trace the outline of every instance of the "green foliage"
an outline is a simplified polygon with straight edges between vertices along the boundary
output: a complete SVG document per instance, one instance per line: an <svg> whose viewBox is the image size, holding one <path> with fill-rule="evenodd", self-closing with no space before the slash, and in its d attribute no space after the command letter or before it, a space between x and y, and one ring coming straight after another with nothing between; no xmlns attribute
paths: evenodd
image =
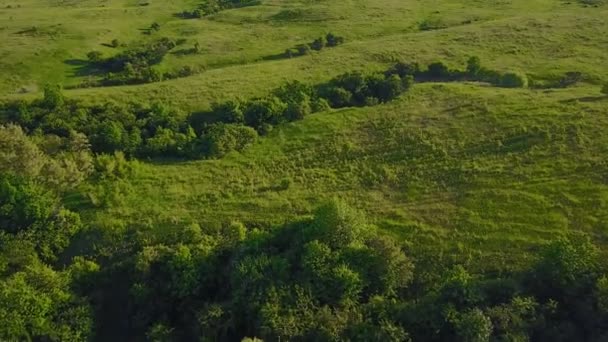
<svg viewBox="0 0 608 342"><path fill-rule="evenodd" d="M52 109L56 109L62 106L65 101L61 85L55 85L47 84L44 89L44 97L42 102L47 108Z"/></svg>
<svg viewBox="0 0 608 342"><path fill-rule="evenodd" d="M520 73L510 72L505 74L501 76L500 86L510 88L523 88L527 87L528 83L527 77Z"/></svg>
<svg viewBox="0 0 608 342"><path fill-rule="evenodd" d="M608 84L606 84L602 87L601 92L601 93L608 96Z"/></svg>
<svg viewBox="0 0 608 342"><path fill-rule="evenodd" d="M221 157L230 152L235 151L240 152L256 142L258 135L256 131L250 127L231 124L216 124L211 127L205 136L208 146L208 155L217 158Z"/></svg>
<svg viewBox="0 0 608 342"><path fill-rule="evenodd" d="M87 56L88 60L92 63L98 63L101 61L102 61L103 54L101 52L97 51L92 51L87 54Z"/></svg>

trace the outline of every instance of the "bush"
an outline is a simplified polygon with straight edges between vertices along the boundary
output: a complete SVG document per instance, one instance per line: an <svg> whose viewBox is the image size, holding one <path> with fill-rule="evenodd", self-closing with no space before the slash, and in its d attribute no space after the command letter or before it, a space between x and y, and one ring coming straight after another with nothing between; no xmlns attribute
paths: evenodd
<svg viewBox="0 0 608 342"><path fill-rule="evenodd" d="M332 107L337 108L345 107L351 105L353 97L352 93L345 89L341 87L332 87L328 92L327 96L328 100Z"/></svg>
<svg viewBox="0 0 608 342"><path fill-rule="evenodd" d="M273 96L269 98L253 100L247 104L244 113L246 124L255 128L259 127L263 124L277 124L281 122L285 111L288 106L278 98Z"/></svg>
<svg viewBox="0 0 608 342"><path fill-rule="evenodd" d="M331 107L329 103L326 99L318 97L318 98L313 99L311 106L312 112L316 113L317 112L322 112L327 111L331 109Z"/></svg>
<svg viewBox="0 0 608 342"><path fill-rule="evenodd" d="M499 86L509 88L525 88L528 84L528 80L526 75L520 73L510 72L502 75Z"/></svg>
<svg viewBox="0 0 608 342"><path fill-rule="evenodd" d="M300 44L295 47L296 50L298 55L301 55L299 56L310 54L311 50L310 46L307 44Z"/></svg>
<svg viewBox="0 0 608 342"><path fill-rule="evenodd" d="M472 77L477 76L481 69L481 62L479 57L473 56L468 59L467 64L467 74Z"/></svg>
<svg viewBox="0 0 608 342"><path fill-rule="evenodd" d="M323 49L324 46L325 48L326 42L325 37L321 37L316 39L310 44L310 48L313 50L319 51Z"/></svg>
<svg viewBox="0 0 608 342"><path fill-rule="evenodd" d="M442 62L435 62L428 65L428 69L425 75L431 79L440 80L445 80L450 78L451 74L448 67Z"/></svg>
<svg viewBox="0 0 608 342"><path fill-rule="evenodd" d="M393 66L386 72L386 76L395 75L395 74L403 78L407 76L418 76L421 72L420 67L418 63L410 63L398 62Z"/></svg>
<svg viewBox="0 0 608 342"><path fill-rule="evenodd" d="M95 64L101 61L102 59L102 53L98 51L92 51L87 54L87 57L91 63L95 63Z"/></svg>
<svg viewBox="0 0 608 342"><path fill-rule="evenodd" d="M235 151L241 152L256 141L258 137L258 133L250 127L240 125L228 124L217 124L212 126L205 136L208 146L208 155L216 158L221 157L230 152Z"/></svg>
<svg viewBox="0 0 608 342"><path fill-rule="evenodd" d="M344 38L339 36L337 36L332 33L328 33L325 38L326 42L326 46L330 47L334 47L336 46L344 43Z"/></svg>
<svg viewBox="0 0 608 342"><path fill-rule="evenodd" d="M601 93L607 96L608 96L608 83L604 85L601 90Z"/></svg>
<svg viewBox="0 0 608 342"><path fill-rule="evenodd" d="M219 104L212 104L212 111L219 120L228 123L236 123L240 124L244 123L245 119L244 114L242 110L240 102L232 100Z"/></svg>

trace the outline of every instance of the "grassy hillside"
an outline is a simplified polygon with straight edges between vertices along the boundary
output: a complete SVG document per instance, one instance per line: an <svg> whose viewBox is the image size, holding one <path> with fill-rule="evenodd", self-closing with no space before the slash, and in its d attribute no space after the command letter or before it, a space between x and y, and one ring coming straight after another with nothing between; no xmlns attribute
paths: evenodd
<svg viewBox="0 0 608 342"><path fill-rule="evenodd" d="M125 198L111 209L86 211L100 221L112 218L166 225L189 221L222 222L237 216L256 225L281 222L308 213L322 197L342 196L370 213L380 225L418 246L441 246L449 254L476 259L497 268L528 258L525 252L570 229L590 231L600 240L605 239L603 157L602 129L608 104L599 94L599 84L608 79L607 57L603 48L608 42L607 8L547 0L492 3L448 1L367 1L329 2L266 1L257 6L224 11L207 18L184 20L174 14L195 7L196 2L79 1L53 2L31 0L14 4L4 0L0 5L4 36L1 87L9 99L38 96L36 90L47 81L75 85L88 76L81 74L88 52L95 49L111 56L126 47L106 47L114 38L128 46L163 36L186 39L185 48L198 41L203 52L193 55L169 54L159 67L167 71L187 64L207 69L198 75L153 84L68 90L66 96L89 102L159 100L187 110L207 109L211 102L228 98L261 95L286 80L324 81L340 73L353 70L377 70L396 60L427 62L443 60L452 66L461 66L470 55L479 55L486 66L502 71L518 70L540 80L556 79L569 70L584 73L586 83L575 88L555 90L497 90L480 84L424 84L394 103L371 108L351 109L317 114L303 121L279 128L248 152L215 161L145 163ZM346 44L298 58L277 58L281 51L330 31L346 36ZM155 21L161 25L160 31L148 35L141 33ZM478 254L495 256L499 263L486 263Z"/></svg>
<svg viewBox="0 0 608 342"><path fill-rule="evenodd" d="M114 207L101 211L87 211L102 223L118 218L131 222L170 227L195 222L210 225L228 221L235 217L252 226L275 224L309 213L319 201L336 196L344 198L370 214L380 226L410 242L412 247L439 250L485 268L511 268L529 259L540 245L571 230L581 230L591 234L602 243L607 240L607 226L606 142L601 133L605 124L608 99L598 95L597 87L587 86L553 91L499 90L476 84L422 84L397 102L372 108L352 109L316 114L300 122L278 128L260 143L243 154L234 153L220 160L189 162L144 163L140 172Z"/></svg>

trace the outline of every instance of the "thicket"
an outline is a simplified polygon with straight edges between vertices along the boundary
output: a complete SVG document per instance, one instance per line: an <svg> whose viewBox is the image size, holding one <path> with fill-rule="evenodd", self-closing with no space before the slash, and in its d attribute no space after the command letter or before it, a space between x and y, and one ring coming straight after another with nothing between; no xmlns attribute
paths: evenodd
<svg viewBox="0 0 608 342"><path fill-rule="evenodd" d="M319 51L327 47L334 47L340 45L344 43L344 38L340 36L337 36L332 33L329 33L325 36L319 37L312 42L308 44L301 44L294 47L286 50L284 55L289 58L297 56L301 56L309 54L312 51Z"/></svg>
<svg viewBox="0 0 608 342"><path fill-rule="evenodd" d="M77 102L65 99L60 88L50 86L45 89L44 98L30 103L20 102L6 104L0 107L1 123L16 123L28 132L40 132L66 138L75 131L85 134L94 153L110 153L121 151L130 156L145 157L176 157L187 158L220 157L233 150L241 151L255 141L258 134L266 134L276 125L302 119L309 114L335 108L354 106L371 106L390 101L407 91L415 82L458 81L470 80L487 82L504 87L522 87L527 85L526 76L518 73L500 73L482 68L477 58L471 58L466 70L452 70L440 62L433 63L423 70L417 64L398 63L384 72L369 73L353 72L340 75L326 83L313 86L297 81L289 82L274 90L267 96L244 101L230 100L212 105L210 110L189 115L160 104L144 105L136 103L125 105L110 103L92 106L83 106ZM134 62L143 65L160 61L162 53L127 53L116 58L109 64L118 70ZM167 42L158 47L157 51L165 51L171 45Z"/></svg>
<svg viewBox="0 0 608 342"><path fill-rule="evenodd" d="M197 8L191 11L184 11L178 14L179 16L185 19L191 19L202 18L210 15L215 14L223 10L243 7L256 5L261 2L258 0L206 0L199 4Z"/></svg>
<svg viewBox="0 0 608 342"><path fill-rule="evenodd" d="M93 67L104 72L103 79L99 81L99 85L103 86L147 83L160 81L162 78L162 74L152 66L159 64L168 53L176 46L176 42L168 38L163 38L138 47L129 49L112 57L104 58L99 52L95 51L90 52L87 56Z"/></svg>

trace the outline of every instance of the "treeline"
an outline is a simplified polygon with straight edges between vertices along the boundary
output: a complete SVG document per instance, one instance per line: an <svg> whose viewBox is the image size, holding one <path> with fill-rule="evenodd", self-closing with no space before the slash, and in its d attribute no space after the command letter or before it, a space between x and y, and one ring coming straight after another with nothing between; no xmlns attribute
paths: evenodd
<svg viewBox="0 0 608 342"><path fill-rule="evenodd" d="M289 58L297 56L301 56L309 54L312 51L320 51L324 48L330 47L334 47L340 45L344 43L344 38L340 36L335 35L332 33L328 33L327 35L320 37L316 39L312 42L308 44L300 44L296 46L285 51L284 56Z"/></svg>
<svg viewBox="0 0 608 342"><path fill-rule="evenodd" d="M257 5L260 4L260 0L206 0L200 4L199 4L197 8L191 11L184 11L178 14L182 18L187 19L191 19L202 18L210 15L215 14L223 10Z"/></svg>
<svg viewBox="0 0 608 342"><path fill-rule="evenodd" d="M266 96L245 101L231 100L214 104L210 110L189 115L160 104L144 105L136 103L128 105L107 104L92 106L83 106L77 102L65 99L59 87L50 86L45 89L44 98L30 103L20 102L6 104L0 107L1 122L18 124L28 131L67 137L72 131L84 133L87 137L94 153L110 153L121 151L129 156L144 157L170 157L191 158L220 157L231 151L241 151L256 141L258 134L267 134L276 125L301 119L312 113L352 106L371 106L390 101L407 91L415 82L448 81L482 81L506 87L519 87L527 85L525 76L515 73L500 73L483 68L476 58L471 58L466 70L451 70L441 62L433 63L423 69L417 64L397 63L384 72L367 73L353 72L340 75L326 83L313 86L297 81L289 82L272 91ZM156 53L125 53L104 62L113 70L131 69L132 63L144 66L160 60L162 54L171 44L166 42L159 45Z"/></svg>

